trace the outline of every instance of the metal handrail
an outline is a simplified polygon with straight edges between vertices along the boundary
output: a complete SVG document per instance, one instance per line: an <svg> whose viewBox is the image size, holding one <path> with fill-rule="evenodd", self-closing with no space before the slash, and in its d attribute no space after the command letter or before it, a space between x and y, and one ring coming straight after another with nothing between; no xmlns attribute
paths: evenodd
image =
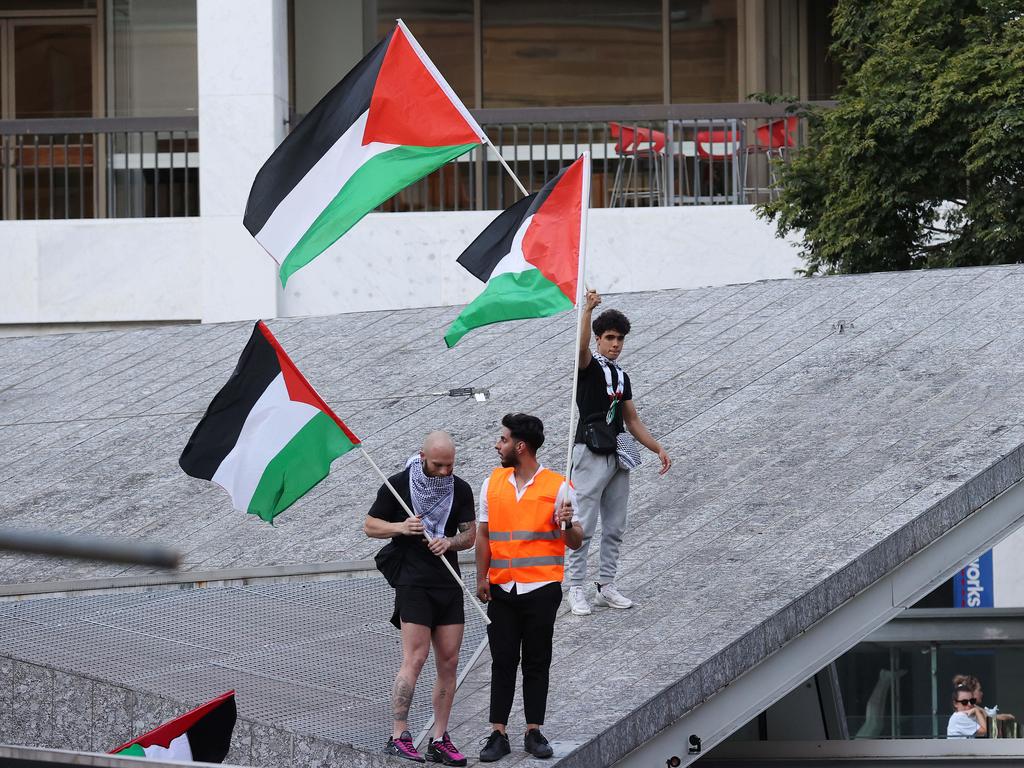
<svg viewBox="0 0 1024 768"><path fill-rule="evenodd" d="M199 127L198 116L169 116L165 117L75 118L60 118L0 120L0 135L67 134L79 134L169 131L197 131Z"/></svg>
<svg viewBox="0 0 1024 768"><path fill-rule="evenodd" d="M78 218L189 216L198 214L198 118L195 114L157 117L69 118L0 120L0 181L4 188L4 204L0 219L20 220Z"/></svg>
<svg viewBox="0 0 1024 768"><path fill-rule="evenodd" d="M479 108L469 110L473 117L482 125L492 124L582 122L633 121L643 122L664 120L777 118L787 116L791 105L784 103L768 103L748 101L743 102L656 104L652 105L605 105L566 107ZM832 100L802 102L807 105L824 109L834 108L839 102ZM292 128L305 117L305 113L292 113L286 122Z"/></svg>
<svg viewBox="0 0 1024 768"><path fill-rule="evenodd" d="M785 103L739 102L735 103L712 103L563 107L505 108L487 108L469 110L481 125L486 124L579 122L634 121L643 122L669 120L685 120L774 118L788 116L790 105ZM826 109L836 107L837 101L812 101L805 104Z"/></svg>

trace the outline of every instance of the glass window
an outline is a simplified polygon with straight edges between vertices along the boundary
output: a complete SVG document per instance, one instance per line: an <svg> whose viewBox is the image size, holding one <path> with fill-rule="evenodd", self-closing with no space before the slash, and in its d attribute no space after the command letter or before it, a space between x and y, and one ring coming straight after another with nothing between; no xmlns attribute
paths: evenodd
<svg viewBox="0 0 1024 768"><path fill-rule="evenodd" d="M670 25L671 99L673 103L697 103L734 102L738 100L738 67L736 14L737 8L736 0L670 0Z"/></svg>
<svg viewBox="0 0 1024 768"><path fill-rule="evenodd" d="M483 71L483 107L511 107L659 103L663 102L661 0L561 0L488 0L482 4Z"/></svg>
<svg viewBox="0 0 1024 768"><path fill-rule="evenodd" d="M92 52L93 23L56 21L52 22L20 22L14 24L14 117L21 119L30 118L58 118L91 117L93 113Z"/></svg>
<svg viewBox="0 0 1024 768"><path fill-rule="evenodd" d="M193 114L197 111L198 95L196 8L195 0L111 0L109 7L108 64L108 115L121 117L138 116L173 116Z"/></svg>
<svg viewBox="0 0 1024 768"><path fill-rule="evenodd" d="M462 101L469 107L475 106L474 87L474 63L473 0L378 0L378 39L383 37L394 28L396 19L401 18Z"/></svg>
<svg viewBox="0 0 1024 768"><path fill-rule="evenodd" d="M975 646L944 644L893 645L874 643L862 643L836 661L836 666L851 738L887 739L945 737L948 720L953 711L951 701L953 676L960 674L972 675L980 681L983 691L983 704L988 707L998 706L999 721L1016 728L1016 717L1024 713L1024 647L1019 645Z"/></svg>

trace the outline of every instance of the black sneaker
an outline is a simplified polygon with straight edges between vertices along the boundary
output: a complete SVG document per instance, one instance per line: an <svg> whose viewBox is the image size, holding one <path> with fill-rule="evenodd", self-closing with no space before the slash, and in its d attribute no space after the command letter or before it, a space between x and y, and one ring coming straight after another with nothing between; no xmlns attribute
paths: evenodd
<svg viewBox="0 0 1024 768"><path fill-rule="evenodd" d="M479 758L481 762L495 762L511 752L508 736L495 729L487 738L485 745L481 751Z"/></svg>
<svg viewBox="0 0 1024 768"><path fill-rule="evenodd" d="M398 739L390 738L389 739L384 749L385 754L394 756L420 763L424 763L425 759L416 749L410 732L407 730L402 732Z"/></svg>
<svg viewBox="0 0 1024 768"><path fill-rule="evenodd" d="M524 737L524 748L526 752L538 758L550 758L553 754L553 750L539 729L534 728L527 731Z"/></svg>

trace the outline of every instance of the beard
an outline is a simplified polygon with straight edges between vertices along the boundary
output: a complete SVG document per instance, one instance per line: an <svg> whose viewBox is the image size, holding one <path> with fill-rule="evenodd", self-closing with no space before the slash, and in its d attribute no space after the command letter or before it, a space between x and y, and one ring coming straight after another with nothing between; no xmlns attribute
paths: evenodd
<svg viewBox="0 0 1024 768"><path fill-rule="evenodd" d="M518 466L518 457L513 453L507 456L503 454L499 454L500 459L500 463L503 468L514 468Z"/></svg>

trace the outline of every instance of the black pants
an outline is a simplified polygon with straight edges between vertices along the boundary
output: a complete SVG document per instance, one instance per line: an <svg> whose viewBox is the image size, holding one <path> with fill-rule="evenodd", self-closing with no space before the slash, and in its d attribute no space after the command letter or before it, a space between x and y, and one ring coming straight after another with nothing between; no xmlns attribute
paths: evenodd
<svg viewBox="0 0 1024 768"><path fill-rule="evenodd" d="M524 710L527 723L543 724L545 718L555 616L561 600L561 584L551 583L523 595L506 592L500 585L490 584L491 601L488 606L488 615L491 621L487 631L492 659L490 707L490 722L507 725L514 698L517 670L522 657Z"/></svg>

